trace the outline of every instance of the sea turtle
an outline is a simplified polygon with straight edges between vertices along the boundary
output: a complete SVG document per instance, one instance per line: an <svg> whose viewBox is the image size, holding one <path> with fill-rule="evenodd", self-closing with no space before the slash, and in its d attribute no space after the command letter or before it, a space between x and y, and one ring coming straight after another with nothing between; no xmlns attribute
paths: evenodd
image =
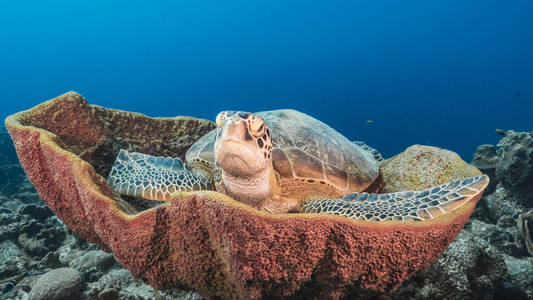
<svg viewBox="0 0 533 300"><path fill-rule="evenodd" d="M225 111L218 114L216 121L217 128L201 138L189 148L185 156L186 164L177 158L164 158L120 150L107 181L110 186L120 194L154 200L170 200L171 194L177 191L206 190L216 190L259 209L273 213L298 212L338 214L349 218L380 221L387 220L421 220L430 219L454 210L469 200L487 185L488 177L484 175L458 180L423 191L409 191L385 194L364 193L379 178L379 166L377 160L382 157L378 152L360 142L353 142L322 122L296 110L275 110L256 113Z"/></svg>

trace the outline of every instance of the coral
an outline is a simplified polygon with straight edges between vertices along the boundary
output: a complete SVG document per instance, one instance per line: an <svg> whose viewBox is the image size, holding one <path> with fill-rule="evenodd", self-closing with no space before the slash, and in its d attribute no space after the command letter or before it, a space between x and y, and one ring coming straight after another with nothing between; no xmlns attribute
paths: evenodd
<svg viewBox="0 0 533 300"><path fill-rule="evenodd" d="M26 266L25 256L15 242L10 240L5 240L0 245L0 277L10 277L19 274L20 270L25 268Z"/></svg>
<svg viewBox="0 0 533 300"><path fill-rule="evenodd" d="M527 250L532 257L533 255L533 209L528 212L520 215L519 218L519 226L521 234Z"/></svg>
<svg viewBox="0 0 533 300"><path fill-rule="evenodd" d="M517 223L525 246L528 252L533 256L533 244L531 240L531 231L533 227L533 210L526 211L533 207L533 166L533 137L530 133L508 130L495 148L493 145L480 145L475 153L472 164L481 169L484 173L493 174L491 183L486 191L486 195L476 211L476 216L486 221L500 224L507 219L511 219ZM514 256L520 256L520 252Z"/></svg>
<svg viewBox="0 0 533 300"><path fill-rule="evenodd" d="M383 192L387 193L408 190L420 190L443 184L457 179L479 175L482 173L475 167L466 163L454 152L436 147L420 145L414 145L409 147L403 152L392 157L380 163L380 169L386 184Z"/></svg>
<svg viewBox="0 0 533 300"><path fill-rule="evenodd" d="M513 195L518 198L518 203L533 209L533 201L529 201L533 196L533 156L533 136L529 133L509 130L499 142L496 147L489 145L483 145L477 148L472 164L493 178L492 182L487 191L492 192L495 186L499 184L508 191L512 191Z"/></svg>
<svg viewBox="0 0 533 300"><path fill-rule="evenodd" d="M20 184L22 182L26 179L25 176L24 171L18 163L16 163L17 159L16 153L12 145L7 144L10 142L8 133L5 129L0 127L0 172L2 175L2 180L0 180L0 189L9 193L14 193Z"/></svg>
<svg viewBox="0 0 533 300"><path fill-rule="evenodd" d="M44 272L52 269L69 266L78 270L82 276L84 289L82 299L99 300L103 299L100 295L108 297L113 294L112 289L100 288L94 297L89 296L93 285L99 286L102 278L120 274L117 279L122 283L114 290L119 292L119 299L201 299L200 295L190 292L177 290L167 291L156 291L150 286L138 279L134 279L128 270L122 268L111 254L96 249L97 247L86 242L67 229L40 198L29 181L20 165L10 137L7 132L0 136L0 147L7 147L14 155L10 155L8 161L2 161L0 155L0 167L4 164L15 166L23 174L22 179L17 182L14 178L2 178L12 182L12 186L0 185L0 288L5 287L8 281L17 277L25 270L32 270L34 275L27 276L8 292L1 294L0 299L27 299L32 287ZM25 234L20 232L20 227L28 231L39 228L43 233L63 231L66 239L51 242L61 244L57 250L49 251L44 257L31 255L18 244L19 235Z"/></svg>
<svg viewBox="0 0 533 300"><path fill-rule="evenodd" d="M120 148L162 156L182 156L190 145L214 126L211 122L192 118L150 118L137 114L91 106L78 94L71 92L26 111L7 117L6 125L14 141L21 164L42 198L69 228L106 251L111 251L122 265L157 288L190 287L209 297L257 298L263 296L285 296L296 294L301 296L337 298L354 290L393 291L404 280L416 272L426 268L439 257L467 221L481 194L457 210L436 219L422 222L366 222L334 216L306 214L291 214L275 215L261 212L216 192L178 193L170 202L139 212L108 187L105 180L114 157Z"/></svg>
<svg viewBox="0 0 533 300"><path fill-rule="evenodd" d="M114 269L102 276L98 281L88 284L87 300L88 299L102 300L102 295L119 293L117 299L171 299L194 300L198 300L203 298L198 294L190 291L176 290L158 291L138 280L134 279L128 271L124 269Z"/></svg>
<svg viewBox="0 0 533 300"><path fill-rule="evenodd" d="M501 160L496 170L496 176L505 188L512 190L524 196L524 199L530 199L533 195L533 137L527 133L519 133L509 130L504 138L497 145L498 149L497 153L501 156Z"/></svg>
<svg viewBox="0 0 533 300"><path fill-rule="evenodd" d="M520 258L512 256L506 256L505 259L509 276L505 282L504 280L503 286L508 290L507 295L502 293L503 295L498 299L533 299L533 260L531 257L527 258Z"/></svg>
<svg viewBox="0 0 533 300"><path fill-rule="evenodd" d="M479 146L474 154L473 158L472 165L476 166L480 171L488 175L492 179L489 184L485 191L485 195L490 194L494 191L497 184L496 175L496 169L500 160L495 148L494 145L485 144Z"/></svg>
<svg viewBox="0 0 533 300"><path fill-rule="evenodd" d="M405 282L399 290L393 295L395 299L487 299L483 297L493 294L507 274L503 253L483 239L477 236L466 227L450 245L436 262L427 271L416 276Z"/></svg>

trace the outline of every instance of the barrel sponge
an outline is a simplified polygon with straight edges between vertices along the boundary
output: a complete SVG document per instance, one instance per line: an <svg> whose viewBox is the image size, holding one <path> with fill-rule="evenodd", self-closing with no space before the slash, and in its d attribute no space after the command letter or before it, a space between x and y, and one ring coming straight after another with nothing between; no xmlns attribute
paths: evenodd
<svg viewBox="0 0 533 300"><path fill-rule="evenodd" d="M481 194L457 210L432 220L403 222L395 221L373 222L347 219L339 216L312 214L268 214L238 202L225 195L211 191L176 193L171 200L148 210L139 211L109 188L105 180L115 156L121 148L162 156L182 156L192 143L214 128L210 121L186 117L166 118L150 118L143 115L89 105L78 93L70 92L25 111L9 116L5 122L16 148L21 164L42 198L66 225L85 239L114 254L120 263L138 277L159 289L177 287L194 289L208 298L253 298L297 295L303 298L336 298L366 291L391 292L414 273L423 270L436 260L464 226Z"/></svg>

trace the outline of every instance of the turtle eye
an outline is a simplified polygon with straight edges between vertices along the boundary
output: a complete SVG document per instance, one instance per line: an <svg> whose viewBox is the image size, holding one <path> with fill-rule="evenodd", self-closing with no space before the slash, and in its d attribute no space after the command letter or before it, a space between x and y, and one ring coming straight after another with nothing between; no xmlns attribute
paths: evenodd
<svg viewBox="0 0 533 300"><path fill-rule="evenodd" d="M227 113L226 112L222 112L218 114L216 118L216 124L218 129L220 129L223 123Z"/></svg>
<svg viewBox="0 0 533 300"><path fill-rule="evenodd" d="M255 116L250 117L249 125L249 129L251 134L257 137L260 137L264 135L266 128L266 123L262 117L253 115Z"/></svg>

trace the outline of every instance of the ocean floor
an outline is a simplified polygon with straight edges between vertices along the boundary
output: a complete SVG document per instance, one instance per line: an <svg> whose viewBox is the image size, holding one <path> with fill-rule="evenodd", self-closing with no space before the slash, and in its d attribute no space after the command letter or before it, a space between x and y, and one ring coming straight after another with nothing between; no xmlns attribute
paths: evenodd
<svg viewBox="0 0 533 300"><path fill-rule="evenodd" d="M396 292L390 295L371 294L370 299L381 296L396 299L533 299L533 245L532 241L533 227L533 140L532 134L507 131L497 146L482 144L475 153L473 164L491 177L491 184L478 204L470 221L439 259L429 268L404 282ZM69 230L51 211L39 197L20 165L10 138L3 128L0 132L0 169L2 176L0 183L0 287L4 288L12 280L20 280L15 286L0 295L1 299L203 299L197 292L184 290L157 291L139 279L133 278L129 271L121 267L112 254L101 251L94 245L88 243Z"/></svg>

